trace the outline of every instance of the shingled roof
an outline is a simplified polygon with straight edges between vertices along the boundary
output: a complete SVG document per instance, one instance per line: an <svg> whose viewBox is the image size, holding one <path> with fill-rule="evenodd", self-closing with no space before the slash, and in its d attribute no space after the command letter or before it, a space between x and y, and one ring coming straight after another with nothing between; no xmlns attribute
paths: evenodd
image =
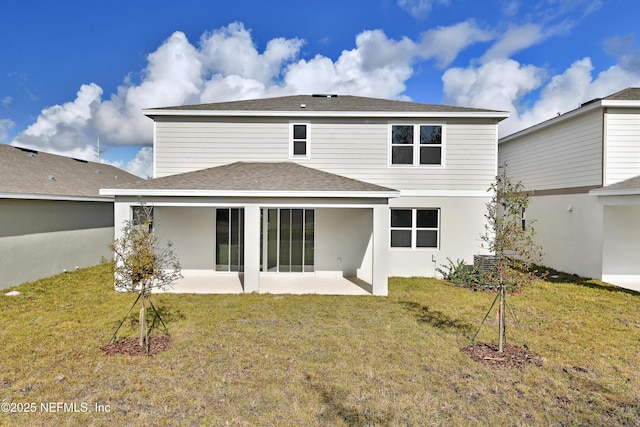
<svg viewBox="0 0 640 427"><path fill-rule="evenodd" d="M125 183L129 184L142 180L127 172L109 165L70 158L23 148L0 144L0 197L25 197L34 196L58 199L75 198L93 198L100 197L99 189Z"/></svg>
<svg viewBox="0 0 640 427"><path fill-rule="evenodd" d="M224 102L156 108L145 110L145 114L150 116L168 111L217 111L221 112L238 111L267 112L338 112L345 113L350 112L354 113L358 112L399 113L498 113L506 118L508 113L502 111L419 103L384 99L343 95L297 95L281 97Z"/></svg>
<svg viewBox="0 0 640 427"><path fill-rule="evenodd" d="M375 193L380 192L385 193L396 192L396 190L322 171L291 162L277 162L273 163L253 162L237 162L231 164L190 172L142 181L126 186L120 185L116 188L103 190L102 194L134 194L143 195L162 191L168 194L180 194L186 191L192 192L197 191L208 194L232 192L264 194L281 193L313 193L317 195L324 193Z"/></svg>

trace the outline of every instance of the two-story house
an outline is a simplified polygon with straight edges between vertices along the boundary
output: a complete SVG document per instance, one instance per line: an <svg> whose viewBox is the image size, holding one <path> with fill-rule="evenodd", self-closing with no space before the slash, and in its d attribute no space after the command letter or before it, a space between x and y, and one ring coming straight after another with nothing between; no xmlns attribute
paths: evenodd
<svg viewBox="0 0 640 427"><path fill-rule="evenodd" d="M544 264L555 269L605 281L640 291L640 88L629 88L603 98L586 102L576 109L501 139L499 143L499 162L506 163L509 174L515 181L521 181L531 196L525 220L536 220L536 240L544 246Z"/></svg>
<svg viewBox="0 0 640 427"><path fill-rule="evenodd" d="M154 226L161 236L172 241L186 277L195 272L210 272L209 283L240 277L243 292L266 292L265 284L273 278L302 277L356 278L373 295L387 295L388 276L434 276L437 268L449 258L471 261L474 254L482 253L479 236L484 232L487 191L497 172L497 123L508 116L506 112L337 95L310 95L148 109L143 112L154 121L154 179L125 188L103 189L102 194L116 196L115 221L120 224L132 218L132 209L140 197L154 209Z"/></svg>

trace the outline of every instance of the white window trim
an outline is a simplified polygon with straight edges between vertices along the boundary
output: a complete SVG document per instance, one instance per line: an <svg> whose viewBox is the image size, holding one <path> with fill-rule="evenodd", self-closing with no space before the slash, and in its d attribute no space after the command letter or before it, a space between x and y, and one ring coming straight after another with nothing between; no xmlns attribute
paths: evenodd
<svg viewBox="0 0 640 427"><path fill-rule="evenodd" d="M311 159L311 154L310 150L311 146L311 129L310 122L300 121L289 121L289 142L288 140L289 147L289 159ZM294 125L306 125L306 155L294 155Z"/></svg>
<svg viewBox="0 0 640 427"><path fill-rule="evenodd" d="M421 207L417 208L401 207L394 207L389 210L412 210L412 224L410 229L406 227L392 227L390 222L389 225L389 249L395 251L409 250L413 251L415 250L426 251L440 251L441 235L441 208L431 207ZM417 228L417 210L436 210L438 213L438 219L437 228ZM436 247L417 247L417 230L433 230L437 231L437 243ZM411 230L411 247L392 247L391 232L394 230ZM391 213L389 217L391 219Z"/></svg>
<svg viewBox="0 0 640 427"><path fill-rule="evenodd" d="M388 122L388 129L387 145L388 151L388 167L393 168L446 168L446 123L428 122ZM440 126L442 130L441 143L441 160L440 164L419 164L420 155L419 132L420 126ZM392 130L393 126L406 126L410 125L414 127L413 160L413 164L392 164Z"/></svg>

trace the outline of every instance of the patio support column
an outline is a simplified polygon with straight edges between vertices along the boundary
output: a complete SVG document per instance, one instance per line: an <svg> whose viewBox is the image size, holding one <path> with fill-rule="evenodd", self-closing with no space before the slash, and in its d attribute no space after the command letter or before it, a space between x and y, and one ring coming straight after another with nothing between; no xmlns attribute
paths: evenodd
<svg viewBox="0 0 640 427"><path fill-rule="evenodd" d="M244 268L244 293L259 292L260 266L260 206L253 204L247 204L244 209L245 217Z"/></svg>
<svg viewBox="0 0 640 427"><path fill-rule="evenodd" d="M373 295L384 296L388 296L388 267L389 237L390 215L389 207L386 204L373 207L373 249L372 272L372 291Z"/></svg>

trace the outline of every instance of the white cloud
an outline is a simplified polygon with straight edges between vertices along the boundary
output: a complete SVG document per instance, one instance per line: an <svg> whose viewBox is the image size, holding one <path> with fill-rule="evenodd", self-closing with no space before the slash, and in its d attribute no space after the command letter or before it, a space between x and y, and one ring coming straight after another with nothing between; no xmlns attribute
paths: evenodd
<svg viewBox="0 0 640 427"><path fill-rule="evenodd" d="M4 107L7 107L12 103L13 99L11 96L4 96L1 102Z"/></svg>
<svg viewBox="0 0 640 427"><path fill-rule="evenodd" d="M56 105L42 110L36 121L13 140L12 144L50 152L63 154L74 151L79 147L83 147L87 142L87 135L91 130L90 123L94 112L100 101L102 90L97 84L82 85L76 96L76 100L60 105Z"/></svg>
<svg viewBox="0 0 640 427"><path fill-rule="evenodd" d="M600 73L594 79L591 59L587 57L576 61L563 72L545 80L546 73L544 69L530 65L524 65L514 60L492 61L476 67L454 68L446 71L443 76L445 102L457 105L510 111L511 117L500 123L500 135L504 136L554 117L559 113L565 113L578 107L582 103L595 98L604 97L627 87L640 85L640 69L631 70L621 65L615 65ZM539 91L536 101L530 106L522 106L521 101L535 90Z"/></svg>
<svg viewBox="0 0 640 427"><path fill-rule="evenodd" d="M543 29L540 25L534 24L525 24L525 25L514 27L507 30L491 48L487 51L483 57L483 62L489 62L495 60L503 60L511 57L514 53L527 48L542 41L547 36L543 33Z"/></svg>
<svg viewBox="0 0 640 427"><path fill-rule="evenodd" d="M144 147L137 153L136 157L128 162L120 161L114 162L110 164L142 178L148 178L152 177L153 167L153 151L151 147Z"/></svg>
<svg viewBox="0 0 640 427"><path fill-rule="evenodd" d="M436 58L439 67L443 68L450 65L456 58L460 52L469 46L478 42L485 42L493 39L496 36L490 31L480 29L473 21L468 20L449 27L440 27L426 31L423 35L420 42L419 51L421 55L426 58Z"/></svg>
<svg viewBox="0 0 640 427"><path fill-rule="evenodd" d="M8 131L13 128L15 124L12 120L8 119L0 119L0 142L1 142L7 139L8 135Z"/></svg>
<svg viewBox="0 0 640 427"><path fill-rule="evenodd" d="M397 4L403 9L407 11L416 18L424 18L431 10L434 3L445 4L445 5L449 4L449 0L397 0Z"/></svg>
<svg viewBox="0 0 640 427"><path fill-rule="evenodd" d="M304 42L296 38L292 39L276 38L269 41L263 53L258 51L252 39L251 34L242 23L237 22L217 30L203 35L200 42L200 50L202 61L208 72L219 75L226 75L241 76L245 78L255 80L267 85L278 78L283 65L292 60L297 56Z"/></svg>
<svg viewBox="0 0 640 427"><path fill-rule="evenodd" d="M399 97L405 89L405 81L413 75L412 63L420 54L414 42L406 38L395 40L388 38L382 30L364 31L356 36L354 49L343 51L336 61L319 54L310 59L299 59L303 40L278 38L268 41L263 51L258 50L248 30L240 23L233 23L225 27L203 34L197 47L191 44L183 32L175 32L147 57L147 65L136 82L129 76L108 99L102 99L103 91L96 83L82 85L73 101L44 109L35 122L13 140L13 144L65 155L95 160L94 140L99 136L103 146L134 145L151 146L153 122L141 113L144 108L305 93L330 92L391 98ZM122 166L136 170L151 170L143 164L150 158L142 151L134 163Z"/></svg>

